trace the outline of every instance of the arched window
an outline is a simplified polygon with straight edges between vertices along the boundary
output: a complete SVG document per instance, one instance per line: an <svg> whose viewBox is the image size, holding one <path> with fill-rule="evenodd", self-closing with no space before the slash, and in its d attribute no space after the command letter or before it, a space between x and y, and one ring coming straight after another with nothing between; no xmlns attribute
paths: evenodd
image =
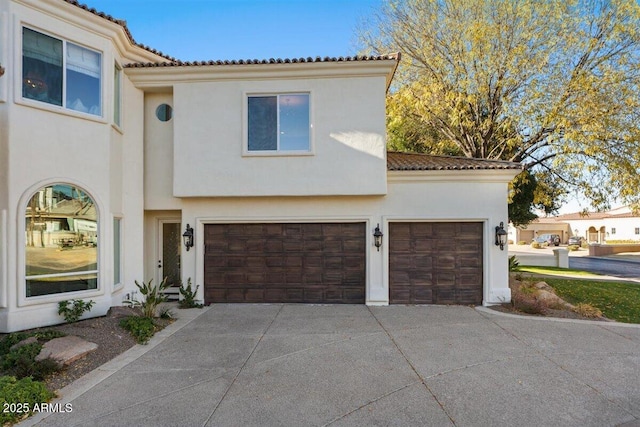
<svg viewBox="0 0 640 427"><path fill-rule="evenodd" d="M97 261L98 225L98 218L95 204L91 197L82 189L68 184L54 184L43 187L34 193L27 205L25 215L25 254L26 296L30 297L78 291L97 289L98 265Z"/></svg>

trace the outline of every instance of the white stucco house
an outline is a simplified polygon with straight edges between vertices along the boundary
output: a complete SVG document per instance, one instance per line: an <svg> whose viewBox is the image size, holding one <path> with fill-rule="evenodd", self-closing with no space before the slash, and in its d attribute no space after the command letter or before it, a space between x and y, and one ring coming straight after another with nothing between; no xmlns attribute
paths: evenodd
<svg viewBox="0 0 640 427"><path fill-rule="evenodd" d="M205 304L243 302L348 303L377 305L396 304L491 304L509 300L507 250L495 244L496 227L507 222L507 184L522 168L514 163L387 152L385 137L385 97L400 55L184 63L135 42L123 22L69 0L0 0L0 277L0 332L6 332L59 323L57 302L70 299L95 300L90 316L102 315L135 293L134 281L168 278L174 284L191 279ZM182 237L192 231L193 246L185 245Z"/></svg>
<svg viewBox="0 0 640 427"><path fill-rule="evenodd" d="M562 243L566 243L569 237L574 236L582 237L586 242L603 244L609 242L618 242L622 241L633 242L640 242L640 215L635 214L630 206L622 206L611 210L600 212L579 212L563 214L555 216L538 218L524 227L515 227L510 223L509 228L509 239L514 242L524 242L529 243L538 236L545 234L556 234L560 236Z"/></svg>

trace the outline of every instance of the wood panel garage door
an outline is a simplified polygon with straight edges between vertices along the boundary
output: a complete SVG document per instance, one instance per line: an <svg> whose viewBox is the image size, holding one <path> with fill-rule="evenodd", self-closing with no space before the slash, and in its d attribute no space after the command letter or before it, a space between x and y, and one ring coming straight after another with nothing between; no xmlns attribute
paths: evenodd
<svg viewBox="0 0 640 427"><path fill-rule="evenodd" d="M365 303L365 254L366 236L365 223L298 223L276 224L267 223L263 224L205 224L205 257L204 261L205 283L205 303L226 302L260 303L265 302L328 303Z"/></svg>
<svg viewBox="0 0 640 427"><path fill-rule="evenodd" d="M403 304L469 304L478 305L482 303L483 293L483 224L474 222L462 223L412 223L398 222L389 224L389 242L390 248L389 261L390 303Z"/></svg>

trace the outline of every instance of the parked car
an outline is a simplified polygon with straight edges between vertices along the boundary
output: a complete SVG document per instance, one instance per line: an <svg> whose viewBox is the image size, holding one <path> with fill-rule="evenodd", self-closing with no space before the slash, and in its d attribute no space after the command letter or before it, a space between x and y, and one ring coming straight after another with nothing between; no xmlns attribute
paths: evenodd
<svg viewBox="0 0 640 427"><path fill-rule="evenodd" d="M541 244L546 243L549 245L559 246L560 244L560 236L555 234L544 234L539 236L534 240L537 242Z"/></svg>
<svg viewBox="0 0 640 427"><path fill-rule="evenodd" d="M568 245L570 246L574 245L579 246L581 246L583 241L583 238L579 236L573 236L568 239Z"/></svg>

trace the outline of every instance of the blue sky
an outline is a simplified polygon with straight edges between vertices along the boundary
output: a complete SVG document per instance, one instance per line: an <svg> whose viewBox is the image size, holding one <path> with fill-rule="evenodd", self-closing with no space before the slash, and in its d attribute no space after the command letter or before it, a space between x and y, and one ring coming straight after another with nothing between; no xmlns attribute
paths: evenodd
<svg viewBox="0 0 640 427"><path fill-rule="evenodd" d="M135 40L176 58L187 61L204 60L291 58L325 56L349 56L357 54L357 27L363 20L372 15L381 4L381 0L80 0L80 2L119 19L124 19Z"/></svg>

